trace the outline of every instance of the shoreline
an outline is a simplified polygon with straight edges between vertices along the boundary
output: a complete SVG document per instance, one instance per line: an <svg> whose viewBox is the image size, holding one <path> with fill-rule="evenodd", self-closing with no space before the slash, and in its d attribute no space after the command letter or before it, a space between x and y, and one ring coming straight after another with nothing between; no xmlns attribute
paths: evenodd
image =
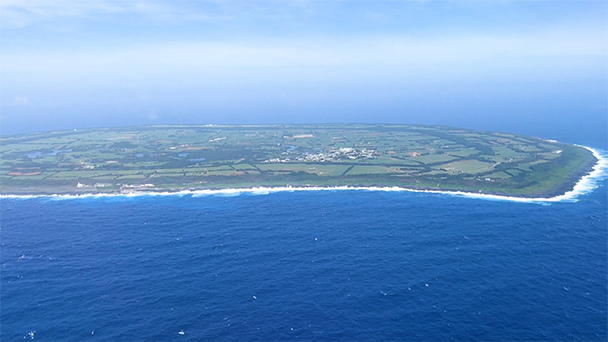
<svg viewBox="0 0 608 342"><path fill-rule="evenodd" d="M345 190L356 191L414 192L421 193L442 194L457 197L461 197L529 203L560 202L576 202L578 197L591 191L597 187L596 183L608 170L608 156L603 156L599 150L587 146L577 145L590 151L597 160L591 171L579 179L572 189L561 195L548 198L541 197L535 198L475 193L463 191L409 189L401 187L366 187L346 186L324 187L320 186L300 187L283 186L279 187L260 187L213 189L166 191L138 191L123 193L95 193L73 194L0 194L0 199L60 198L66 199L113 197L166 196L186 196L199 197L213 195L239 195L245 193L259 195L280 192L309 191L341 191Z"/></svg>

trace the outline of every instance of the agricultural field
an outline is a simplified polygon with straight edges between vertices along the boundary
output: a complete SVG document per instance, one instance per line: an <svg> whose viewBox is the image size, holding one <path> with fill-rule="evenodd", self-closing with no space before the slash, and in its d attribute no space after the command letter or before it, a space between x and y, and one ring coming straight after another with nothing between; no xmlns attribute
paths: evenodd
<svg viewBox="0 0 608 342"><path fill-rule="evenodd" d="M46 132L2 137L0 141L0 193L8 194L132 192L137 191L170 191L233 187L272 186L396 186L415 189L454 190L526 197L556 195L568 191L580 177L590 171L596 160L588 150L576 146L535 138L503 133L486 132L438 126L335 124L331 125L255 125L153 126Z"/></svg>

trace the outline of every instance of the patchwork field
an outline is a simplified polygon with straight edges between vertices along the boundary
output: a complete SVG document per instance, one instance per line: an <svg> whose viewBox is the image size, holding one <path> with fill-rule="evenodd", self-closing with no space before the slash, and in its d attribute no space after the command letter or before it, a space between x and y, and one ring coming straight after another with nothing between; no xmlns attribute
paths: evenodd
<svg viewBox="0 0 608 342"><path fill-rule="evenodd" d="M0 192L5 193L71 193L180 190L231 187L270 186L397 186L420 189L454 190L520 196L548 196L563 193L571 188L580 177L589 171L596 160L587 149L552 141L503 133L477 131L438 126L337 124L333 125L260 125L238 126L217 125L193 126L154 126L47 132L3 137L0 141Z"/></svg>

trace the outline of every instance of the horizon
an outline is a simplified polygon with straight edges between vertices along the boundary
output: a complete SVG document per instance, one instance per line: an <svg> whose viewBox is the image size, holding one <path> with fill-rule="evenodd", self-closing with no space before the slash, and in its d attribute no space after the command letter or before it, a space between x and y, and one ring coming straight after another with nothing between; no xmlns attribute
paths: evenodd
<svg viewBox="0 0 608 342"><path fill-rule="evenodd" d="M0 68L0 133L4 135L39 131L161 124L235 124L374 123L439 125L515 133L606 148L608 133L608 4L604 1L294 1L188 1L98 1L93 4L80 0L42 1L4 1L0 6L1 27Z"/></svg>

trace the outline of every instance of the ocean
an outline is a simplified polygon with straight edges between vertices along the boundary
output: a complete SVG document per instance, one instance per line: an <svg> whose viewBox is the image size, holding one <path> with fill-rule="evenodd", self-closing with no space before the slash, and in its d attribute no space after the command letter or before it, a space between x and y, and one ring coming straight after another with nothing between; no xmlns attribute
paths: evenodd
<svg viewBox="0 0 608 342"><path fill-rule="evenodd" d="M197 340L206 341L329 340L354 341L399 340L403 341L478 340L606 341L607 337L607 255L608 195L605 171L573 198L554 202L541 201L523 202L437 193L368 190L266 191L232 191L152 196L28 197L1 199L1 341L89 341Z"/></svg>

